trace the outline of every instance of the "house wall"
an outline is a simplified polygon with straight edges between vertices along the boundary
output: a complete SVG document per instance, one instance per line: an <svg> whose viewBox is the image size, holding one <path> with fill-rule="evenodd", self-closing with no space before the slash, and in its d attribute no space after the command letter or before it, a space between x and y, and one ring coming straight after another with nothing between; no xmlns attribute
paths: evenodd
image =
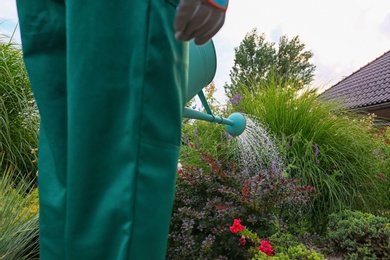
<svg viewBox="0 0 390 260"><path fill-rule="evenodd" d="M378 117L385 118L390 121L390 106L389 108L375 109L369 110L371 109L366 110L370 113L373 113L377 115Z"/></svg>
<svg viewBox="0 0 390 260"><path fill-rule="evenodd" d="M386 108L374 109L370 109L364 110L368 113L374 113L376 116L377 114L377 118L379 121L378 123L382 125L390 125L390 107L384 107Z"/></svg>
<svg viewBox="0 0 390 260"><path fill-rule="evenodd" d="M361 109L356 109L355 111L360 113L363 114L375 114L377 117L376 123L378 123L378 125L390 125L390 103L385 103L387 104L373 106L369 107L359 108Z"/></svg>

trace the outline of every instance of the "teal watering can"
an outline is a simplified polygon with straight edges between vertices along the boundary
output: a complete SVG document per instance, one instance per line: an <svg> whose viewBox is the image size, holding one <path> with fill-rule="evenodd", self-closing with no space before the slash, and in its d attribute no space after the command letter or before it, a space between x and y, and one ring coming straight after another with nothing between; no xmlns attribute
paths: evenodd
<svg viewBox="0 0 390 260"><path fill-rule="evenodd" d="M246 119L241 113L233 113L227 118L213 115L207 102L202 89L211 83L216 73L216 54L214 45L212 41L210 41L204 45L200 46L197 45L191 40L189 50L189 74L188 80L189 84L186 97L186 103L197 95L201 101L207 113L202 112L192 109L186 107L184 110L183 117L202 120L210 122L214 122L226 125L226 129L229 134L233 136L238 136L246 129Z"/></svg>

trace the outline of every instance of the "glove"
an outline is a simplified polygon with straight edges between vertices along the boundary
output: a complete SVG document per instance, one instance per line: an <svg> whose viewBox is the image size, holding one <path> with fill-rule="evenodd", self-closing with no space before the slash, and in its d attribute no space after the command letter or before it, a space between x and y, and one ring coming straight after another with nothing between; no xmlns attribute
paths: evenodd
<svg viewBox="0 0 390 260"><path fill-rule="evenodd" d="M225 20L225 15L228 4L228 0L182 0L177 8L174 27L176 39L182 41L188 41L195 38L195 44L200 45L204 44L212 38L220 29L223 25Z"/></svg>

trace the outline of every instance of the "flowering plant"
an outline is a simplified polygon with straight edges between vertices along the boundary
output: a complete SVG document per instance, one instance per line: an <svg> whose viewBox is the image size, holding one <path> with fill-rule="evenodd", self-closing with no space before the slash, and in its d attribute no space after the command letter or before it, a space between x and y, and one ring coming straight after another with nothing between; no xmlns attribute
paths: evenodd
<svg viewBox="0 0 390 260"><path fill-rule="evenodd" d="M263 252L268 256L269 256L275 253L274 252L274 251L272 247L268 241L264 240L263 239L260 243L260 245L258 249Z"/></svg>
<svg viewBox="0 0 390 260"><path fill-rule="evenodd" d="M236 233L237 233L244 230L246 228L242 225L241 224L241 220L239 219L234 219L234 221L231 227L230 226L230 231L235 234Z"/></svg>
<svg viewBox="0 0 390 260"><path fill-rule="evenodd" d="M257 235L258 234L254 233L241 224L241 220L239 219L234 219L233 224L229 227L230 231L234 234L240 235L239 243L240 245L245 246L247 241L248 240L254 244L259 246L256 248L250 248L250 251L256 252L260 251L264 253L268 256L272 255L275 253L272 246L271 245L268 240L260 240Z"/></svg>

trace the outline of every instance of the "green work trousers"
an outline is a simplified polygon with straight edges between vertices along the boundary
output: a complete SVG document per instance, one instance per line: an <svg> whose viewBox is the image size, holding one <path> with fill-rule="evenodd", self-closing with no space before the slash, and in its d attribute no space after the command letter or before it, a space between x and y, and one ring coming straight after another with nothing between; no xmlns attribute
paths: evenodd
<svg viewBox="0 0 390 260"><path fill-rule="evenodd" d="M41 117L39 150L40 250L42 260L111 260L128 259L141 260L165 258L169 227L174 195L176 171L181 135L181 121L187 83L188 57L188 45L175 41L173 29L176 0L17 0L24 58Z"/></svg>

